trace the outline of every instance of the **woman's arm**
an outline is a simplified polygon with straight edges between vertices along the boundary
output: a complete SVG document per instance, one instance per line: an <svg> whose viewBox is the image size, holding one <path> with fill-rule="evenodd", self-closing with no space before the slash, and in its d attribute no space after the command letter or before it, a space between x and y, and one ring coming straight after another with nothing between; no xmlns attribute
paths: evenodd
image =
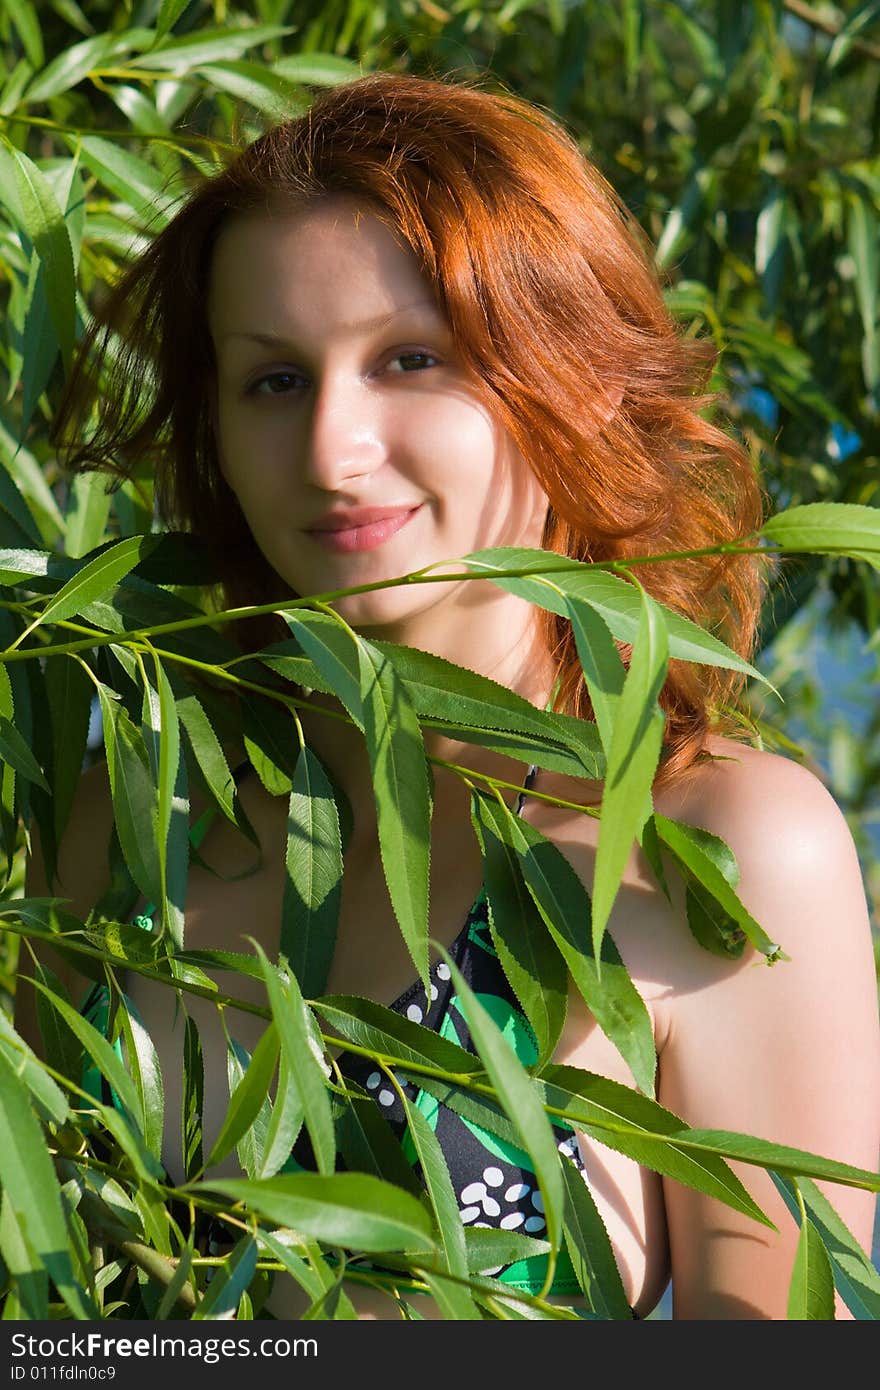
<svg viewBox="0 0 880 1390"><path fill-rule="evenodd" d="M721 836L734 848L741 869L740 895L752 914L792 958L770 967L751 949L735 966L695 949L682 982L667 1010L666 1041L660 1060L660 1100L695 1127L737 1130L876 1170L880 1137L880 1044L875 973L865 898L854 844L840 810L818 780L789 760L728 747L732 762L717 763L698 779L696 799L681 807L680 816ZM779 1228L778 1234L673 1181L664 1182L673 1276L674 1318L785 1318L798 1230L766 1172L749 1165L733 1165L751 1193ZM867 1251L871 1249L874 1195L829 1183L823 1190ZM838 1299L838 1316L849 1316Z"/></svg>

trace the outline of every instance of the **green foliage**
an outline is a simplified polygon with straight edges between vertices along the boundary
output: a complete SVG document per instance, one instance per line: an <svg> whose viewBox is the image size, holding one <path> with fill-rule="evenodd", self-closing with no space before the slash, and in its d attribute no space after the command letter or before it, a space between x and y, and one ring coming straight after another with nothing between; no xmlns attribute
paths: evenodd
<svg viewBox="0 0 880 1390"><path fill-rule="evenodd" d="M880 513L876 506L880 374L876 196L880 186L877 7L859 7L832 21L802 5L750 5L463 3L263 0L249 9L167 0L140 4L6 1L0 7L0 255L7 328L0 349L0 836L5 864L3 990L10 1005L17 959L47 940L107 988L107 1019L88 1021L46 969L37 981L44 1056L35 1056L0 1009L0 1249L6 1317L251 1317L263 1312L268 1270L284 1270L303 1290L310 1318L355 1317L341 1280L352 1261L362 1282L416 1281L451 1318L572 1316L543 1298L520 1294L481 1271L533 1255L570 1255L589 1316L629 1315L608 1237L588 1190L558 1151L549 1122L563 1120L641 1163L766 1223L729 1162L772 1168L801 1228L789 1315L831 1317L833 1281L858 1318L880 1315L877 1275L811 1178L880 1188L876 1175L738 1134L692 1130L653 1100L655 1060L648 1016L606 927L629 852L637 840L662 879L663 855L686 881L689 923L702 946L733 957L748 940L771 959L781 952L739 901L734 856L714 837L654 814L651 795L663 728L657 698L670 658L729 667L751 677L757 719L767 676L641 590L637 577L535 551L494 550L462 558L463 576L493 581L570 621L597 717L596 727L535 708L492 682L425 653L362 640L317 595L283 609L292 636L240 664L238 648L194 597L200 557L187 538L154 534L152 480L145 469L111 493L101 477L62 478L46 427L89 307L171 214L194 179L280 114L307 109L313 90L379 67L442 74L487 73L560 114L658 242L672 309L724 349L713 385L762 464L777 512L755 545L813 558L767 611L768 642L819 587L870 632L876 627ZM496 949L539 1042L536 1064L523 1067L463 980L457 982L478 1055L369 1000L324 994L335 937L349 812L298 726L304 687L334 693L370 754L387 892L418 973L428 974L428 856L433 799L423 734L437 731L548 769L606 782L593 901L561 853L506 808L503 785L467 769ZM229 747L238 740L269 792L289 798L281 959L183 949L186 873L199 841L189 822L190 787L254 845L229 767ZM397 1142L370 1099L343 1085L327 1055L340 1042L372 1058L391 1086L404 1076L532 1157L545 1205L548 1239L462 1228L443 1153L421 1111L402 1098L427 1191L419 1198ZM23 898L28 827L37 824L50 883L70 816L94 693L100 702L115 821L112 888L83 923L56 900ZM124 971L174 991L185 1018L181 1186L161 1166L164 1083L154 1040L122 988ZM208 1154L202 1130L205 1074L193 999L232 1020L245 1010L268 1024L251 1056L228 1035L229 1106ZM550 1062L564 1022L567 973L632 1071L638 1090ZM225 1228L231 1247L211 1281L202 1236L209 1219ZM141 891L156 908L159 930L149 935L126 921ZM319 1172L283 1171L302 1126ZM880 766L866 759L853 806L869 808ZM830 425L859 436L846 458L826 447ZM83 1087L83 1057L110 1089L112 1104ZM236 1150L245 1178L216 1177L207 1171ZM359 1171L336 1172L337 1149L359 1155ZM616 644L634 648L626 671Z"/></svg>

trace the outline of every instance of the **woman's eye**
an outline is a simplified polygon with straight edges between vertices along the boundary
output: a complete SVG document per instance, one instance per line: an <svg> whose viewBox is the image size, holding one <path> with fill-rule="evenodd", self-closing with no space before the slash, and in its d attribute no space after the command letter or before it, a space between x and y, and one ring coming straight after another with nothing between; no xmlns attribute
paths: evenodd
<svg viewBox="0 0 880 1390"><path fill-rule="evenodd" d="M288 393L295 388L296 384L302 380L298 373L287 371L281 371L268 374L258 379L248 387L248 394L264 395L280 395Z"/></svg>
<svg viewBox="0 0 880 1390"><path fill-rule="evenodd" d="M419 371L439 364L439 359L427 351L411 351L398 354L389 365L390 370L395 370L395 364L401 364L400 369L403 372Z"/></svg>

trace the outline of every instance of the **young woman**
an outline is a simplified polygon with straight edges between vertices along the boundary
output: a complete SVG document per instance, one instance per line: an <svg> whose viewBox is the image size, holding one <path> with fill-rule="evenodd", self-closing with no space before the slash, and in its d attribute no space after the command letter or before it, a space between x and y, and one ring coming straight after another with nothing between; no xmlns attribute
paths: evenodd
<svg viewBox="0 0 880 1390"><path fill-rule="evenodd" d="M195 192L112 296L105 320L121 338L99 428L78 458L116 468L154 457L166 516L216 543L229 606L368 585L493 546L541 546L583 560L697 549L748 534L760 524L759 494L745 453L704 417L708 348L682 336L666 312L648 251L615 194L548 116L510 96L415 78L373 75L320 96L308 114L269 132ZM821 784L802 767L727 738L716 712L732 695L730 673L675 661L661 699L668 719L655 808L723 838L737 855L742 901L791 959L771 969L751 950L730 961L701 949L686 924L681 883L667 900L641 855L633 853L609 929L652 1018L659 1063L658 1099L694 1126L737 1130L874 1168L880 1128L880 1053L870 931L855 850L842 815ZM577 1154L605 1221L633 1310L646 1316L672 1276L675 1318L784 1318L797 1229L762 1169L736 1169L779 1231L772 1231L581 1136ZM432 652L502 683L535 704L592 717L568 627L485 580L364 591L335 607L358 632ZM380 858L370 771L360 734L321 713L317 696L301 714L307 739L354 808L330 990L404 1007L415 971L390 906ZM249 776L239 790L263 851L255 873L252 847L225 822L211 827L190 875L185 944L241 950L248 934L277 956L287 807ZM638 570L651 594L750 653L761 591L755 560L711 557ZM435 763L431 858L431 937L460 955L462 927L479 896L483 870L461 778ZM602 789L541 769L520 798L519 813L559 847L588 888L593 878L597 821L554 801L598 803ZM93 847L105 843L113 815L100 772L86 779L61 855L61 884L84 914L99 895L107 871ZM154 1038L165 1073L168 1171L178 1177L181 1035L171 992L133 977L126 986ZM556 1060L633 1085L628 1069L573 989ZM447 1152L465 1220L498 1224L505 1171L488 1160L472 1171ZM217 1131L226 1107L225 1044L214 1008L194 1000L206 1064L206 1139ZM429 734L430 755L519 783L523 767L497 754ZM839 1212L869 1248L874 1199L859 1190L827 1188ZM540 1207L527 1184L509 1184L512 1223L539 1229ZM363 1316L398 1316L388 1296L351 1289ZM271 1307L283 1317L299 1310L292 1287L279 1281ZM235 1035L251 1050L263 1025L243 1015ZM67 429L89 388L80 378L59 426Z"/></svg>

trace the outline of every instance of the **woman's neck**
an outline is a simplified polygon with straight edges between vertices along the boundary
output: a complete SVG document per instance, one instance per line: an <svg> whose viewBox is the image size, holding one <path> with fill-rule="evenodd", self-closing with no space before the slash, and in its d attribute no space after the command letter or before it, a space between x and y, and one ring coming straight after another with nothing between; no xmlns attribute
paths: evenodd
<svg viewBox="0 0 880 1390"><path fill-rule="evenodd" d="M421 631L363 632L368 639L393 640L402 645L414 646L487 677L543 709L553 689L555 669L542 632L536 608L508 594L511 603L498 605L491 628L479 622L463 625L459 619L457 635L449 625L422 626ZM360 843L376 839L371 770L362 733L350 723L318 713L321 704L337 715L341 707L336 700L315 694L313 711L303 711L303 725L307 740L349 800L355 813L355 837ZM523 776L523 764L463 740L425 729L424 734L427 754L434 760L435 802L442 799L450 778L460 783L455 772L442 777L442 763L467 767L486 775L520 783ZM456 785L457 801L462 793Z"/></svg>

